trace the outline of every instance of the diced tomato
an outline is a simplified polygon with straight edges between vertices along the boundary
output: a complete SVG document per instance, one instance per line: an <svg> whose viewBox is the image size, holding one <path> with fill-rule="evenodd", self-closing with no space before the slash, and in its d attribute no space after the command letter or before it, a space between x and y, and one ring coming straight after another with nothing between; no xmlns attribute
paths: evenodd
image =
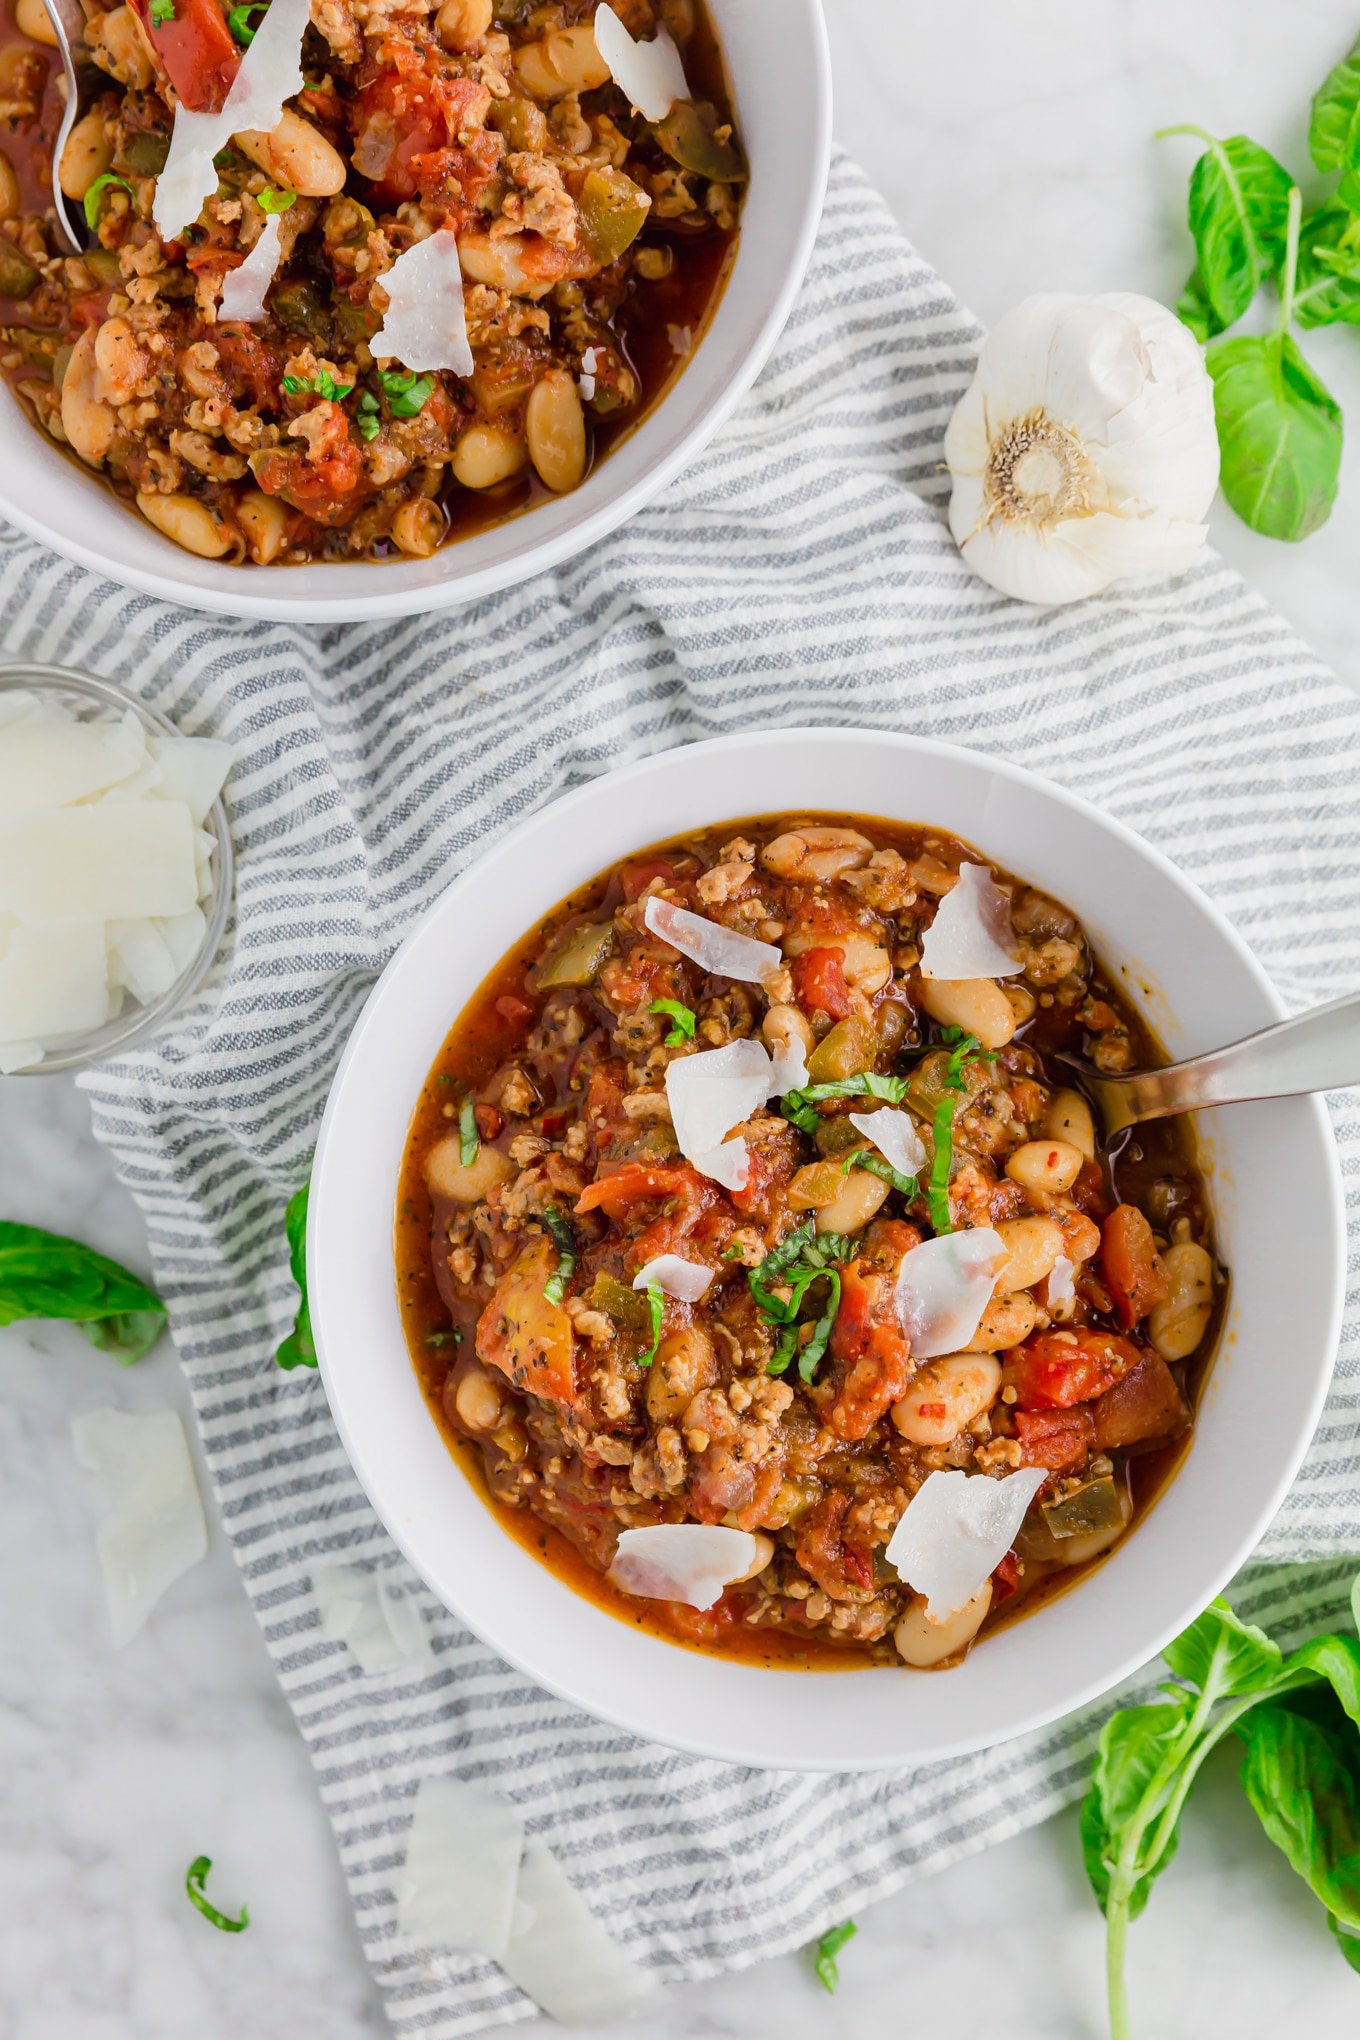
<svg viewBox="0 0 1360 2040"><path fill-rule="evenodd" d="M1167 1293L1167 1282L1160 1263L1149 1221L1136 1206L1121 1202L1104 1220L1101 1231L1101 1263L1120 1329L1131 1330Z"/></svg>
<svg viewBox="0 0 1360 2040"><path fill-rule="evenodd" d="M132 0L132 5L155 48L165 72L179 99L192 111L219 111L239 70L241 51L231 35L222 9L212 0L176 0L172 11L162 20L153 18L148 0Z"/></svg>
<svg viewBox="0 0 1360 2040"><path fill-rule="evenodd" d="M687 1641L702 1648L721 1648L743 1621L743 1603L739 1596L733 1600L733 1590L729 1588L715 1605L703 1612L681 1602L659 1602L652 1605L660 1622ZM631 1600L627 1605L635 1612L639 1604Z"/></svg>
<svg viewBox="0 0 1360 2040"><path fill-rule="evenodd" d="M887 1272L866 1267L857 1259L841 1270L841 1300L828 1347L838 1372L835 1398L828 1419L834 1435L849 1442L865 1438L890 1407L904 1395L912 1372L908 1344L893 1306L893 1277Z"/></svg>
<svg viewBox="0 0 1360 2040"><path fill-rule="evenodd" d="M372 492L372 484L366 477L361 449L349 435L347 420L337 404L326 406L334 415L331 429L313 454L285 448L271 449L256 457L253 470L258 486L267 494L279 496L322 525L337 525L349 522L358 501Z"/></svg>
<svg viewBox="0 0 1360 2040"><path fill-rule="evenodd" d="M1110 1209L1110 1199L1103 1174L1098 1163L1090 1159L1085 1159L1069 1194L1080 1211L1100 1220Z"/></svg>
<svg viewBox="0 0 1360 2040"><path fill-rule="evenodd" d="M1097 1447L1101 1450L1118 1449L1174 1436L1183 1429L1189 1417L1177 1382L1162 1357L1149 1349L1142 1354L1134 1367L1091 1405Z"/></svg>
<svg viewBox="0 0 1360 2040"><path fill-rule="evenodd" d="M1004 1386L1015 1390L1015 1400L1021 1409L1067 1408L1099 1397L1137 1364L1141 1351L1133 1342L1117 1334L1084 1328L1070 1331L1048 1331L1036 1334L1005 1357Z"/></svg>
<svg viewBox="0 0 1360 2040"><path fill-rule="evenodd" d="M546 1234L537 1234L501 1277L478 1322L475 1340L478 1357L487 1365L499 1369L523 1392L569 1407L576 1403L573 1329L566 1311L545 1294L546 1285L555 1270L558 1252Z"/></svg>
<svg viewBox="0 0 1360 2040"><path fill-rule="evenodd" d="M791 967L795 996L800 1006L809 1011L820 1011L836 1021L845 1017L854 1009L845 976L843 952L832 948L811 948L794 958Z"/></svg>
<svg viewBox="0 0 1360 2040"><path fill-rule="evenodd" d="M1016 1436L1022 1446L1022 1464L1029 1467L1043 1467L1055 1473L1068 1472L1085 1464L1095 1445L1095 1422L1086 1406L1067 1409L1047 1409L1017 1412L1014 1419Z"/></svg>
<svg viewBox="0 0 1360 2040"><path fill-rule="evenodd" d="M577 1201L574 1211L582 1215L596 1209L603 1209L609 1218L619 1222L635 1202L651 1198L680 1197L706 1202L710 1193L717 1194L695 1170L687 1166L628 1163L588 1186Z"/></svg>
<svg viewBox="0 0 1360 2040"><path fill-rule="evenodd" d="M424 68L417 46L393 41L383 45L378 58L394 62L361 90L353 116L356 139L355 156L375 189L401 201L425 192L438 196L454 172L460 187L461 211L470 216L475 199L492 178L499 155L496 138L479 130L488 100L487 88L479 81ZM467 148L457 144L460 130L476 129Z"/></svg>
<svg viewBox="0 0 1360 2040"><path fill-rule="evenodd" d="M1016 1552L1012 1549L1005 1554L992 1573L993 1591L993 1607L998 1605L1013 1595L1018 1587L1021 1575L1021 1563Z"/></svg>
<svg viewBox="0 0 1360 2040"><path fill-rule="evenodd" d="M477 1103L474 1108L474 1115L478 1131L482 1139L490 1141L498 1137L505 1124L504 1114L495 1106L485 1103Z"/></svg>
<svg viewBox="0 0 1360 2040"><path fill-rule="evenodd" d="M219 364L235 399L266 410L277 404L279 396L279 370L275 355L250 327L243 324L214 327L213 343L219 358Z"/></svg>
<svg viewBox="0 0 1360 2040"><path fill-rule="evenodd" d="M502 994L494 1002L497 1013L509 1026L522 1027L534 1018L534 1008L523 999L513 994Z"/></svg>
<svg viewBox="0 0 1360 2040"><path fill-rule="evenodd" d="M625 900L630 903L635 902L653 881L660 880L669 886L677 876L676 866L669 860L658 857L637 860L623 864L620 869L620 880Z"/></svg>
<svg viewBox="0 0 1360 2040"><path fill-rule="evenodd" d="M799 1565L835 1600L857 1599L859 1592L872 1592L874 1585L873 1549L844 1535L844 1522L851 1500L846 1489L828 1489L802 1523L795 1549Z"/></svg>

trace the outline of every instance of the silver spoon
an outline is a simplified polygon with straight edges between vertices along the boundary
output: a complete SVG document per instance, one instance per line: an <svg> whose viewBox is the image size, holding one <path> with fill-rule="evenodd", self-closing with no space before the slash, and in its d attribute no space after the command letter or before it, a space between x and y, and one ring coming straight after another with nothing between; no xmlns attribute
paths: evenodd
<svg viewBox="0 0 1360 2040"><path fill-rule="evenodd" d="M1219 1049L1167 1067L1115 1077L1100 1075L1080 1058L1064 1057L1078 1071L1103 1114L1107 1135L1111 1137L1138 1123L1216 1105L1334 1090L1360 1084L1360 993L1342 997Z"/></svg>
<svg viewBox="0 0 1360 2040"><path fill-rule="evenodd" d="M71 251L80 255L93 241L80 201L70 199L60 187L60 167L65 146L73 126L98 92L108 88L108 78L90 58L84 40L85 14L79 0L44 0L63 65L66 83L65 103L53 150L52 183L58 231Z"/></svg>

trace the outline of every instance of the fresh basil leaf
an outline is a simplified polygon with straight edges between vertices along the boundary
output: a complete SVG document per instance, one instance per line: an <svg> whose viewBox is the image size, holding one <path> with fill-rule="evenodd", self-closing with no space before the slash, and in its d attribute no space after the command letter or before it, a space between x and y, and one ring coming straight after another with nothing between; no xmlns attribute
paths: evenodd
<svg viewBox="0 0 1360 2040"><path fill-rule="evenodd" d="M847 1920L829 1929L816 1943L813 1964L816 1976L828 1993L835 1994L839 1981L837 1957L841 1950L858 1932L856 1922Z"/></svg>
<svg viewBox="0 0 1360 2040"><path fill-rule="evenodd" d="M1310 328L1337 323L1360 323L1360 221L1342 206L1328 205L1303 221L1300 233L1298 273L1292 311L1299 326Z"/></svg>
<svg viewBox="0 0 1360 2040"><path fill-rule="evenodd" d="M1161 1805L1161 1795L1154 1790L1163 1767L1173 1764L1187 1743L1191 1704L1189 1695L1179 1703L1158 1703L1116 1711L1102 1727L1090 1789L1081 1813L1081 1836L1086 1872L1102 1911L1107 1911L1124 1844L1136 1837L1138 1844L1153 1824ZM1172 1825L1158 1863L1148 1868L1143 1862L1141 1845L1132 1849L1130 1882L1126 1899L1128 1920L1136 1919L1145 1906L1153 1881L1173 1858L1177 1835Z"/></svg>
<svg viewBox="0 0 1360 2040"><path fill-rule="evenodd" d="M127 179L106 170L95 178L85 191L82 200L82 208L87 225L92 232L97 229L100 209L99 194L110 186L120 187L132 196L133 188Z"/></svg>
<svg viewBox="0 0 1360 2040"><path fill-rule="evenodd" d="M1351 1590L1351 1603L1352 1619L1358 1633L1360 1633L1360 1575L1358 1573Z"/></svg>
<svg viewBox="0 0 1360 2040"><path fill-rule="evenodd" d="M381 428L381 410L375 394L370 389L363 389L359 392L355 408L355 422L361 437L370 442L376 438Z"/></svg>
<svg viewBox="0 0 1360 2040"><path fill-rule="evenodd" d="M1162 1652L1173 1674L1203 1691L1212 1689L1217 1698L1246 1693L1272 1684L1284 1668L1283 1652L1263 1630L1242 1621L1220 1596Z"/></svg>
<svg viewBox="0 0 1360 2040"><path fill-rule="evenodd" d="M545 1207L540 1216L541 1222L558 1249L558 1261L556 1270L545 1285L544 1294L548 1301L558 1306L563 1302L567 1284L574 1273L577 1263L576 1240L570 1224L562 1212L553 1207Z"/></svg>
<svg viewBox="0 0 1360 2040"><path fill-rule="evenodd" d="M1177 315L1202 345L1224 329L1208 298L1199 269L1194 269L1174 307Z"/></svg>
<svg viewBox="0 0 1360 2040"><path fill-rule="evenodd" d="M1204 295L1221 327L1232 325L1245 312L1261 285L1275 274L1285 253L1292 177L1268 151L1241 134L1221 141L1195 125L1184 125L1160 131L1165 135L1188 134L1207 144L1191 173L1187 217L1195 243L1198 272Z"/></svg>
<svg viewBox="0 0 1360 2040"><path fill-rule="evenodd" d="M662 1335L665 1307L665 1294L658 1285L648 1284L645 1294L650 1315L651 1341L646 1351L637 1357L637 1364L648 1368L655 1360Z"/></svg>
<svg viewBox="0 0 1360 2040"><path fill-rule="evenodd" d="M1292 1686L1310 1679L1322 1680L1327 1684L1342 1710L1353 1723L1360 1727L1360 1639L1341 1635L1322 1635L1303 1645L1284 1660L1282 1677Z"/></svg>
<svg viewBox="0 0 1360 2040"><path fill-rule="evenodd" d="M0 1325L38 1319L78 1323L91 1343L114 1354L125 1364L133 1364L150 1351L166 1325L165 1305L149 1287L129 1271L76 1240L12 1221L0 1221Z"/></svg>
<svg viewBox="0 0 1360 2040"><path fill-rule="evenodd" d="M677 1046L695 1038L697 1019L696 1013L681 1002L668 999L659 999L652 1002L648 1009L650 1014L669 1016L674 1024L664 1038L664 1046Z"/></svg>
<svg viewBox="0 0 1360 2040"><path fill-rule="evenodd" d="M267 215L280 215L290 209L296 201L297 195L294 191L266 187L256 195L256 202Z"/></svg>
<svg viewBox="0 0 1360 2040"><path fill-rule="evenodd" d="M175 18L175 9L174 0L151 0L150 11L150 18L153 24L162 25Z"/></svg>
<svg viewBox="0 0 1360 2040"><path fill-rule="evenodd" d="M1352 1928L1343 1924L1334 1915L1328 1915L1328 1925L1336 1940L1343 1957L1354 1970L1360 1973L1360 1935Z"/></svg>
<svg viewBox="0 0 1360 2040"><path fill-rule="evenodd" d="M927 1190L927 1200L931 1224L936 1234L950 1233L953 1227L948 1191L952 1167L953 1121L958 1099L954 1094L948 1094L940 1099L933 1118L933 1155Z"/></svg>
<svg viewBox="0 0 1360 2040"><path fill-rule="evenodd" d="M476 1160L480 1145L478 1129L475 1113L475 1101L470 1090L463 1099L459 1113L459 1156L462 1167L469 1167Z"/></svg>
<svg viewBox="0 0 1360 2040"><path fill-rule="evenodd" d="M911 1200L918 1194L918 1182L915 1177L907 1176L893 1167L886 1157L869 1149L860 1148L850 1151L842 1165L842 1174L847 1175L853 1166L875 1175L895 1189L906 1199Z"/></svg>
<svg viewBox="0 0 1360 2040"><path fill-rule="evenodd" d="M253 41L258 28L249 20L253 14L265 11L265 0L246 0L246 4L235 6L227 13L227 26L235 41L244 48Z"/></svg>
<svg viewBox="0 0 1360 2040"><path fill-rule="evenodd" d="M1321 526L1329 516L1337 491L1343 436L1341 411L1286 332L1260 337L1238 337L1214 343L1204 357L1214 383L1215 412L1222 459L1220 484L1230 505L1250 527L1267 536L1296 542Z"/></svg>
<svg viewBox="0 0 1360 2040"><path fill-rule="evenodd" d="M1238 1720L1234 1731L1246 1746L1240 1781L1264 1831L1322 1903L1332 1921L1360 1932L1360 1789L1353 1763L1318 1723L1285 1707L1261 1704Z"/></svg>
<svg viewBox="0 0 1360 2040"><path fill-rule="evenodd" d="M308 1182L290 1200L285 1212L285 1231L289 1249L290 1271L301 1294L293 1330L278 1347L275 1357L277 1366L289 1371L299 1366L313 1367L317 1366L317 1355L311 1327L306 1270L306 1233L309 1187Z"/></svg>
<svg viewBox="0 0 1360 2040"><path fill-rule="evenodd" d="M379 371L379 379L387 396L389 411L394 418L410 418L418 415L433 392L435 379L432 375L418 375L411 371Z"/></svg>
<svg viewBox="0 0 1360 2040"><path fill-rule="evenodd" d="M237 1933L245 1930L249 1924L249 1908L243 1904L239 1916L234 1918L221 1912L206 1896L204 1886L212 1867L211 1859L201 1855L192 1862L186 1874L185 1883L187 1895L192 1903L209 1922L223 1932Z"/></svg>
<svg viewBox="0 0 1360 2040"><path fill-rule="evenodd" d="M1312 100L1308 137L1313 162L1320 171L1341 171L1341 180L1336 196L1351 209L1360 211L1360 40L1331 70Z"/></svg>

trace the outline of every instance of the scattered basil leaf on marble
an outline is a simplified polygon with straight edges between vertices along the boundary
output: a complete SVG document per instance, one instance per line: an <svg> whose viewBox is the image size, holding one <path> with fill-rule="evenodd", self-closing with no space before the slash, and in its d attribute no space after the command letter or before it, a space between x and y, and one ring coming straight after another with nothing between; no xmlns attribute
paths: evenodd
<svg viewBox="0 0 1360 2040"><path fill-rule="evenodd" d="M1222 329L1207 295L1201 275L1197 269L1192 272L1182 293L1174 307L1176 314L1202 344L1217 334Z"/></svg>
<svg viewBox="0 0 1360 2040"><path fill-rule="evenodd" d="M1284 254L1291 177L1269 152L1242 134L1219 140L1201 127L1187 124L1160 130L1158 139L1190 134L1206 144L1190 175L1187 219L1196 246L1199 287L1221 330L1242 316L1263 284L1273 276Z"/></svg>
<svg viewBox="0 0 1360 2040"><path fill-rule="evenodd" d="M829 1929L815 1944L813 1966L816 1977L828 1993L835 1994L839 1985L838 1953L858 1932L855 1921L847 1920Z"/></svg>
<svg viewBox="0 0 1360 2040"><path fill-rule="evenodd" d="M0 1221L0 1325L26 1320L59 1320L77 1323L93 1345L114 1354L124 1365L134 1364L152 1349L166 1325L165 1305L149 1287L129 1271L80 1242L13 1221Z"/></svg>
<svg viewBox="0 0 1360 2040"><path fill-rule="evenodd" d="M316 1367L317 1358L309 1311L306 1264L306 1232L309 1191L309 1182L290 1200L285 1213L285 1229L289 1250L291 1274L301 1294L293 1329L276 1350L276 1364L289 1372L299 1366Z"/></svg>
<svg viewBox="0 0 1360 2040"><path fill-rule="evenodd" d="M239 1916L234 1918L220 1911L206 1896L204 1886L212 1867L211 1858L200 1856L190 1864L185 1876L185 1888L190 1901L211 1924L223 1932L236 1933L244 1931L249 1925L249 1908L243 1904Z"/></svg>
<svg viewBox="0 0 1360 2040"><path fill-rule="evenodd" d="M652 1002L648 1009L650 1014L669 1016L674 1024L664 1038L664 1046L677 1046L695 1038L697 1019L695 1012L681 1002L668 999L659 999Z"/></svg>
<svg viewBox="0 0 1360 2040"><path fill-rule="evenodd" d="M1125 1974L1126 1934L1175 1852L1178 1823L1191 1788L1209 1752L1232 1730L1245 1744L1241 1783L1264 1831L1318 1897L1345 1960L1360 1967L1360 1638L1325 1633L1287 1655L1260 1629L1244 1622L1220 1599L1204 1611L1163 1654L1175 1680L1159 1701L1116 1711L1104 1724L1080 1827L1085 1868L1107 1923L1107 1976L1111 2040L1130 2040L1132 2030ZM1352 1607L1360 1619L1360 1579L1352 1592Z"/></svg>
<svg viewBox="0 0 1360 2040"><path fill-rule="evenodd" d="M1360 219L1339 205L1328 205L1303 220L1300 232L1298 274L1294 300L1294 318L1305 329L1337 323L1360 323Z"/></svg>
<svg viewBox="0 0 1360 2040"><path fill-rule="evenodd" d="M1308 136L1309 148L1316 169L1341 172L1337 195L1351 210L1360 211L1360 40L1327 76L1312 100Z"/></svg>
<svg viewBox="0 0 1360 2040"><path fill-rule="evenodd" d="M1338 405L1310 367L1288 331L1263 336L1240 336L1213 343L1204 357L1214 383L1214 401L1222 462L1220 482L1225 498L1244 522L1265 536L1299 542L1326 522L1337 495L1343 440L1342 416Z"/></svg>

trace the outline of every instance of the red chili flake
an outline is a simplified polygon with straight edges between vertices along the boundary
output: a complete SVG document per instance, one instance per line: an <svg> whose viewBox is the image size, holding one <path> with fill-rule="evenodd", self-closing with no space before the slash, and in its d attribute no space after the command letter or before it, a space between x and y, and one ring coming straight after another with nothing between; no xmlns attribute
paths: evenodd
<svg viewBox="0 0 1360 2040"><path fill-rule="evenodd" d="M498 1108L490 1104L478 1103L473 1110L479 1134L485 1140L494 1140L503 1129L505 1122L504 1116Z"/></svg>

